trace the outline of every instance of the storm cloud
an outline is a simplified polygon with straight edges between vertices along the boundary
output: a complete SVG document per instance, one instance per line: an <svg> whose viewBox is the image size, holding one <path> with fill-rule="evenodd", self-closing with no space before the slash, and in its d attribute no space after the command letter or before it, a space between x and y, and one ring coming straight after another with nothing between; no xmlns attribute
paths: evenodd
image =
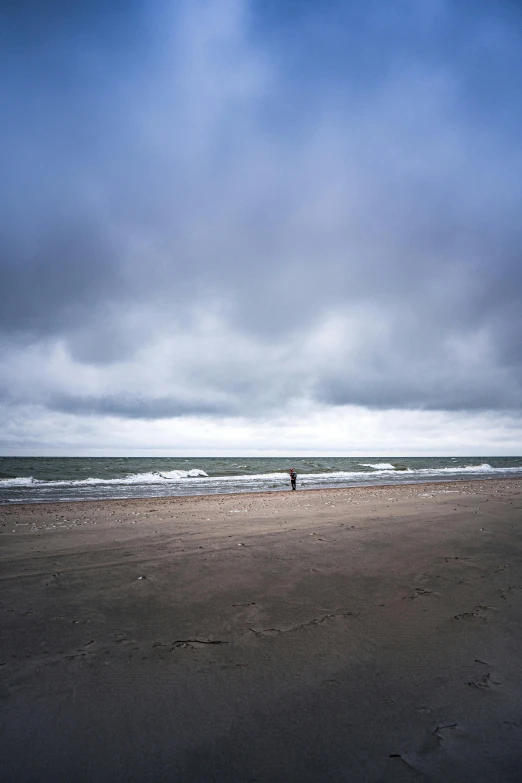
<svg viewBox="0 0 522 783"><path fill-rule="evenodd" d="M255 430L287 411L320 411L328 418L343 410L438 413L442 416L480 416L518 426L521 400L522 164L520 77L522 70L522 18L514 4L445 0L381 2L263 3L258 0L204 0L182 3L151 0L131 3L63 3L6 5L2 13L2 91L4 106L0 137L4 171L0 186L0 405L20 422L2 438L6 453L22 443L38 418L58 416L74 430L93 418L147 425L196 417L211 423L246 421ZM50 430L39 443L54 442Z"/></svg>

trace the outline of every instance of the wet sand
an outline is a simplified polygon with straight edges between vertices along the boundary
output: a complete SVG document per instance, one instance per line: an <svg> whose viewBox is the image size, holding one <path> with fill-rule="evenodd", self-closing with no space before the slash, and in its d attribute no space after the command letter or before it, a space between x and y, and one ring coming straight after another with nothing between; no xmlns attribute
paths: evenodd
<svg viewBox="0 0 522 783"><path fill-rule="evenodd" d="M1 726L0 731L1 780L11 781L242 781L345 781L355 783L419 781L520 783L522 772L522 479L384 487L0 507Z"/></svg>

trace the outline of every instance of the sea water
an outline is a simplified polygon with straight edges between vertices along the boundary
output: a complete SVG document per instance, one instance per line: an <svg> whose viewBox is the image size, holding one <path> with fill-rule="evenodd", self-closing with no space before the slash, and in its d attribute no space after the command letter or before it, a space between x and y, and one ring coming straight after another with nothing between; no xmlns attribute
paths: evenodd
<svg viewBox="0 0 522 783"><path fill-rule="evenodd" d="M287 490L291 487L288 472L293 467L298 473L298 489L379 485L511 477L522 476L522 457L429 457L369 457L285 457L261 458L245 457L207 458L156 457L152 458L130 457L118 458L0 457L0 504L12 503L178 496Z"/></svg>

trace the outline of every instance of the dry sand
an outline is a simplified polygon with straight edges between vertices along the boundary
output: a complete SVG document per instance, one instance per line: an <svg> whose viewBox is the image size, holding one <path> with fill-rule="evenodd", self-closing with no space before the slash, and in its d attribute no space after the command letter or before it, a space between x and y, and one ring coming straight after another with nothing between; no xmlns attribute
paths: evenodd
<svg viewBox="0 0 522 783"><path fill-rule="evenodd" d="M391 487L305 491L263 494L0 507L2 641L0 659L2 709L0 778L11 783L22 781L242 781L346 781L350 783L421 781L511 783L522 779L522 480L512 479Z"/></svg>

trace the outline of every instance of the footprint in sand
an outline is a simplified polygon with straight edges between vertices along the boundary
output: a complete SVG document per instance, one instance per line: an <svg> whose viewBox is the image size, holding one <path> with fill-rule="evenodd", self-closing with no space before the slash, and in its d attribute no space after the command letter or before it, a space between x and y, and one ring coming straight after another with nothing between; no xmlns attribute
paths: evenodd
<svg viewBox="0 0 522 783"><path fill-rule="evenodd" d="M466 683L470 687L482 689L491 689L503 685L498 675L492 672L489 672L475 680L471 680Z"/></svg>
<svg viewBox="0 0 522 783"><path fill-rule="evenodd" d="M446 556L444 559L446 563L463 563L465 562L470 563L472 558L468 557L456 556Z"/></svg>
<svg viewBox="0 0 522 783"><path fill-rule="evenodd" d="M486 621L490 621L495 618L495 613L499 611L494 607L483 605L477 605L470 611L464 612L454 615L454 619L458 621L472 621L477 620Z"/></svg>
<svg viewBox="0 0 522 783"><path fill-rule="evenodd" d="M506 588L498 590L500 597L504 600L512 599L512 598L520 596L520 592L518 592L522 590L522 585L513 585Z"/></svg>
<svg viewBox="0 0 522 783"><path fill-rule="evenodd" d="M402 597L404 601L406 599L410 600L414 600L419 598L428 596L433 595L440 595L434 591L427 589L423 587L416 587L415 592L411 595Z"/></svg>
<svg viewBox="0 0 522 783"><path fill-rule="evenodd" d="M468 735L464 728L455 722L436 726L434 730L427 736L421 748L421 753L426 754L439 751L443 748L446 750L457 750L462 743L467 740Z"/></svg>

